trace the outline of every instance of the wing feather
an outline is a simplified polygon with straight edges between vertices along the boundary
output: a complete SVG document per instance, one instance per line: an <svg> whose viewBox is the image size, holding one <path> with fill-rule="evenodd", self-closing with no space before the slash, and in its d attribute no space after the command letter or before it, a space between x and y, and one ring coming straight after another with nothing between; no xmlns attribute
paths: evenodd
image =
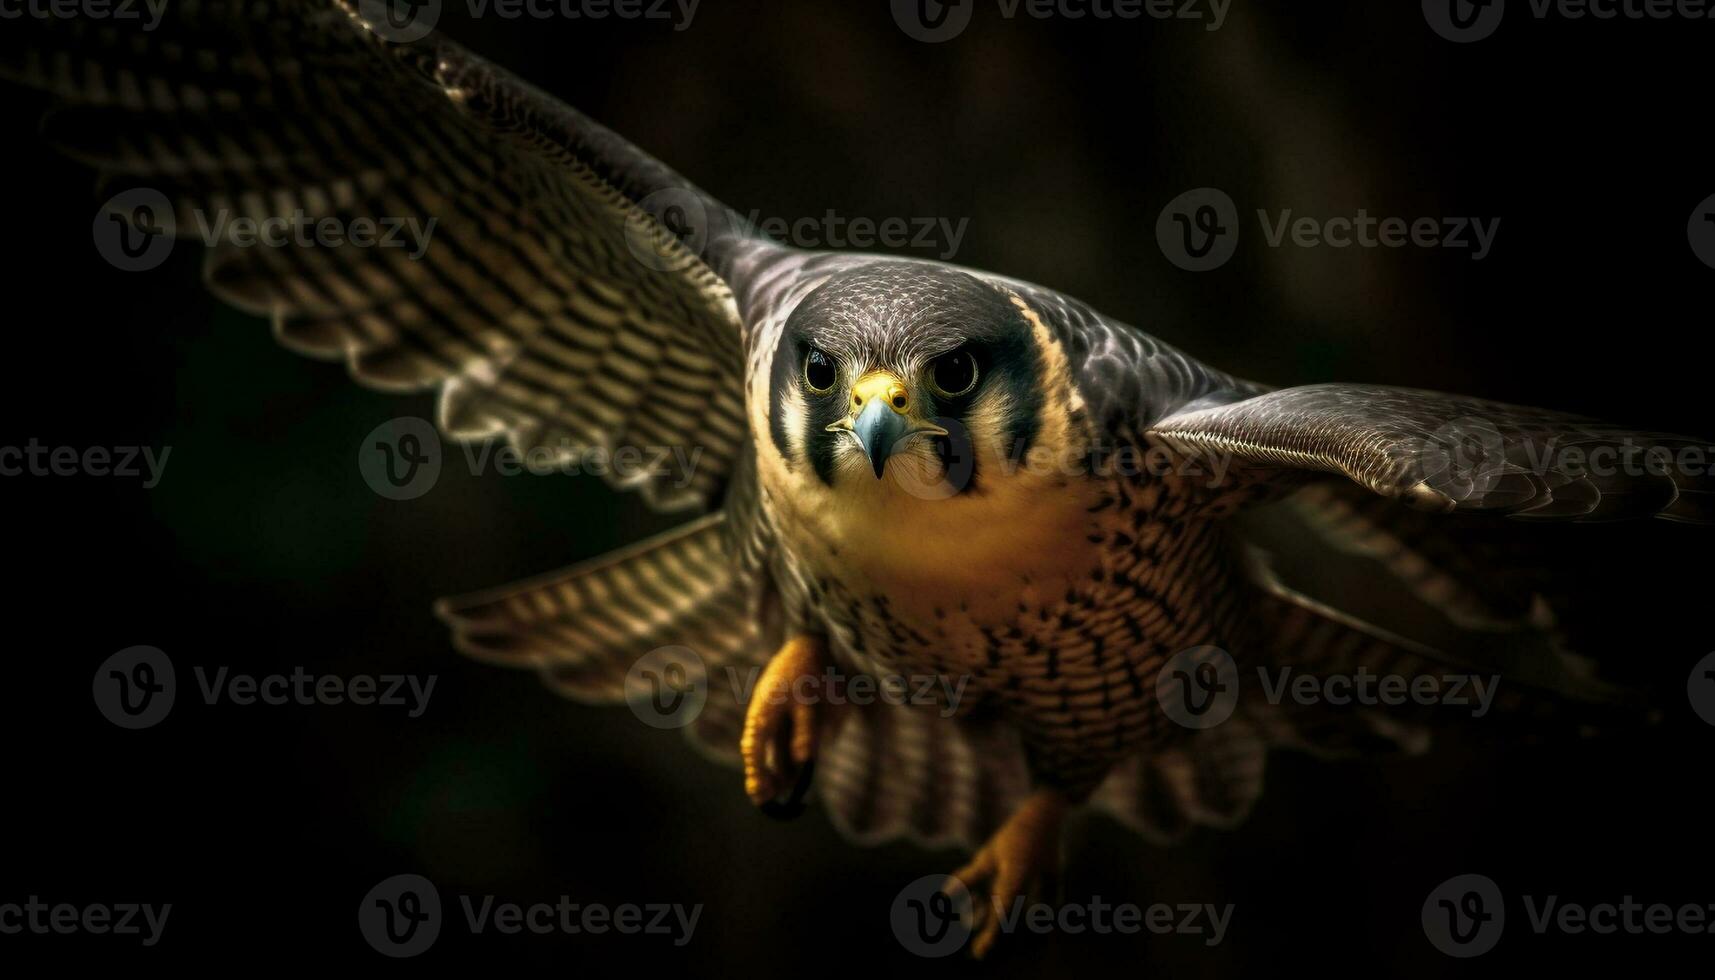
<svg viewBox="0 0 1715 980"><path fill-rule="evenodd" d="M1343 475L1379 494L1431 512L1488 512L1529 519L1597 521L1652 516L1697 523L1715 522L1715 449L1703 440L1612 425L1557 412L1426 391L1359 384L1323 384L1274 391L1216 406L1172 413L1149 428L1148 435L1186 457L1223 457L1247 473L1269 469L1311 471Z"/></svg>
<svg viewBox="0 0 1715 980"><path fill-rule="evenodd" d="M48 93L58 103L43 124L46 137L70 156L98 168L123 220L140 221L135 192L146 190L169 202L172 234L206 241L206 283L223 300L273 320L278 338L293 351L344 360L359 382L391 390L441 389L440 421L455 438L508 437L521 452L556 460L627 446L698 460L693 472L673 466L616 484L634 486L658 507L711 506L727 487L742 441L742 330L730 283L712 271L730 244L755 242L724 207L659 163L563 104L436 34L412 43L390 42L363 25L355 0L189 0L169 5L153 32L122 31L84 19L23 18L0 37L0 78ZM366 221L393 227L405 247L370 247L319 240L314 228L361 228ZM241 239L239 223L301 220L309 230L278 246ZM694 237L675 236L657 219L669 205L689 214Z"/></svg>

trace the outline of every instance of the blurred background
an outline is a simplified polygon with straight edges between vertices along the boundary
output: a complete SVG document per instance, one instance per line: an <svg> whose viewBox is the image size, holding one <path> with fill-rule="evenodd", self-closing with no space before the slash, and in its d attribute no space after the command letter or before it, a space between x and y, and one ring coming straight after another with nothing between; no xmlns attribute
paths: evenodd
<svg viewBox="0 0 1715 980"><path fill-rule="evenodd" d="M586 709L555 698L534 679L462 660L429 610L434 599L549 571L676 524L587 477L471 475L455 453L428 495L392 502L369 490L356 464L363 436L390 418L433 415L429 397L386 397L351 385L341 368L281 352L262 323L219 306L198 288L199 250L182 245L163 268L133 275L108 266L92 246L93 176L32 140L39 104L10 93L1 105L12 234L0 237L9 296L8 381L0 387L0 445L172 447L160 485L115 477L0 477L10 581L1 901L173 902L163 943L143 952L121 937L0 936L0 957L390 968L359 936L354 911L373 884L406 871L433 879L450 911L461 893L518 901L703 903L691 944L644 936L473 936L449 926L429 954L397 964L784 976L840 964L861 972L924 965L895 942L887 912L906 883L962 864L963 855L845 844L816 809L792 824L767 821L744 800L739 778L621 708ZM1232 4L1224 22L1005 16L996 0L977 0L967 29L944 44L915 41L883 1L703 0L686 30L658 20L504 20L448 4L443 29L626 136L741 212L770 217L969 220L952 260L1060 288L1228 370L1275 385L1344 380L1439 388L1711 436L1709 269L1687 245L1687 221L1715 186L1703 132L1709 28L1706 22L1538 19L1517 2L1493 37L1464 45L1442 39L1415 3ZM1706 785L1713 732L1687 708L1684 676L1715 644L1707 607L1621 584L1611 605L1633 642L1606 654L1666 680L1661 726L1588 741L1519 745L1471 723L1421 759L1330 764L1276 755L1258 811L1243 827L1159 849L1095 818L1073 832L1067 899L1236 905L1226 942L1210 949L1191 936L1012 936L986 966L949 958L938 970L1028 976L1052 969L1230 976L1298 969L1418 976L1576 964L1591 969L1707 949L1706 936L1535 936L1516 901L1499 948L1476 961L1447 959L1426 941L1419 912L1429 891L1456 873L1486 873L1506 891L1585 902L1715 903ZM196 665L247 673L436 675L430 708L203 705L191 669ZM1254 211L1333 217L1498 217L1492 249L1268 247ZM90 700L91 673L111 653L140 643L163 648L179 668L179 703L158 727L126 732L104 720ZM1244 225L1234 259L1209 273L1182 272L1157 247L1155 223L1169 200L1200 186L1224 190ZM1705 589L1709 534L1654 524L1591 538L1590 571L1636 583L1645 569ZM901 253L940 258L948 242Z"/></svg>

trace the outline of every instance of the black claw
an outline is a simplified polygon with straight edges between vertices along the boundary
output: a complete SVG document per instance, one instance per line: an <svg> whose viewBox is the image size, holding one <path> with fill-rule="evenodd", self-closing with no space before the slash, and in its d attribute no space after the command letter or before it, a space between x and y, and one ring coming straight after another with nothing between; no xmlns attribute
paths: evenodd
<svg viewBox="0 0 1715 980"><path fill-rule="evenodd" d="M784 798L766 801L760 805L761 812L772 818L782 820L794 819L802 814L806 808L806 798L812 784L815 764L813 759L804 764L799 771L794 785Z"/></svg>

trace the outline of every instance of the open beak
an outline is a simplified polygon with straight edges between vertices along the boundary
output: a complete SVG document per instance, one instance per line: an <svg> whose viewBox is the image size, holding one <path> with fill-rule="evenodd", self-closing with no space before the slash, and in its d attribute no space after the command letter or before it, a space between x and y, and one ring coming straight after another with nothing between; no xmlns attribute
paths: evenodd
<svg viewBox="0 0 1715 980"><path fill-rule="evenodd" d="M930 423L912 420L909 392L902 380L890 372L874 371L859 379L852 389L850 412L845 419L828 426L829 431L846 431L851 432L870 460L875 476L881 478L887 460L906 438L917 433L945 434L945 430Z"/></svg>

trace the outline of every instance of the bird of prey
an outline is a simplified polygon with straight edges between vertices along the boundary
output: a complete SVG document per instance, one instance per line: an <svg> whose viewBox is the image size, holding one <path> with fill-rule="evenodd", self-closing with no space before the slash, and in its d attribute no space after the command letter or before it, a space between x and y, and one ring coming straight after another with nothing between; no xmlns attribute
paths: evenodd
<svg viewBox="0 0 1715 980"><path fill-rule="evenodd" d="M1334 752L1422 745L1420 720L1379 709L1301 706L1248 697L1218 726L1175 716L1174 699L1233 665L1291 664L1308 673L1445 673L1505 634L1512 678L1516 697L1603 701L1611 691L1562 648L1553 604L1494 580L1475 551L1436 545L1469 519L1715 521L1715 480L1675 461L1697 441L1466 397L1345 382L1276 390L1229 375L1053 289L939 262L784 247L615 134L438 34L403 39L366 0L173 3L154 32L93 21L26 19L7 27L0 74L56 98L46 138L101 171L113 193L146 186L172 202L172 226L189 235L204 215L435 218L435 239L420 259L396 249L210 242L205 280L219 297L267 318L291 350L345 361L359 382L389 390L439 389L439 425L454 439L506 438L523 451L569 458L623 446L695 447L699 460L617 480L657 508L696 513L682 527L602 560L439 607L461 649L486 661L537 670L554 689L583 702L619 702L642 655L703 671L709 701L687 730L712 755L740 764L748 797L770 807L810 791L844 833L865 842L902 838L975 852L956 877L1001 906L1029 891L1057 859L1058 829L1070 807L1092 806L1157 839L1238 820L1256 799L1270 748ZM1312 546L1370 561L1374 578L1434 615L1451 639L1439 644L1383 627L1339 599L1307 595L1279 571ZM948 678L933 704L883 699L836 708L802 692L831 678ZM714 681L727 667L760 671L748 693ZM980 912L979 955L995 940L998 919Z"/></svg>

